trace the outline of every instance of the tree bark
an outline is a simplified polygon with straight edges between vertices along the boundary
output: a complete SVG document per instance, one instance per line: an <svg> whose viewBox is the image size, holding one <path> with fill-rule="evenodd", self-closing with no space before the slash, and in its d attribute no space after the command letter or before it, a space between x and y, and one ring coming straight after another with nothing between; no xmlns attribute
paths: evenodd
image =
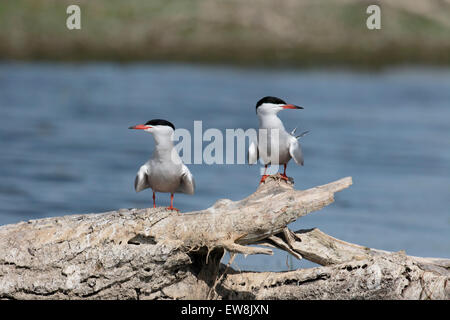
<svg viewBox="0 0 450 320"><path fill-rule="evenodd" d="M125 209L99 214L75 215L35 220L0 227L0 298L7 299L450 299L450 260L407 256L403 251L395 253L363 247L333 238L316 229L293 232L286 226L307 213L318 210L334 201L334 193L349 187L352 182L350 177L308 190L293 190L293 180L286 182L276 175L270 177L250 196L240 201L220 200L205 210L187 213L179 213L162 208L150 209ZM284 272L238 272L220 263L225 251L235 254L272 254L271 247L277 247L290 253L299 259L303 257L323 266Z"/></svg>

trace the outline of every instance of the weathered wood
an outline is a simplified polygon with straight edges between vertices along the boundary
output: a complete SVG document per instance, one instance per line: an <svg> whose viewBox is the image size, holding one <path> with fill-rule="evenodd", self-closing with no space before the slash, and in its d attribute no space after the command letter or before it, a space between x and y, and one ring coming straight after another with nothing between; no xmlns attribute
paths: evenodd
<svg viewBox="0 0 450 320"><path fill-rule="evenodd" d="M217 289L219 296L224 299L450 299L450 291L448 285L449 277L432 271L426 271L412 259L402 253L391 253L378 256L315 268L302 269L286 272L263 272L259 273L253 272L229 272Z"/></svg>
<svg viewBox="0 0 450 320"><path fill-rule="evenodd" d="M270 177L252 195L240 201L220 200L208 209L187 213L179 213L161 208L151 209L127 209L99 214L76 215L36 220L0 227L0 299L173 299L240 298L319 299L388 298L409 299L430 298L449 299L449 291L447 287L449 264L448 260L411 257L401 253L392 253L362 247L335 239L315 229L292 232L286 226L305 214L319 209L333 202L335 193L351 185L351 177L307 190L294 190L292 181L286 183L279 175ZM303 257L323 265L323 267L275 273L238 272L219 264L226 250L234 254L272 254L271 249L251 244L261 244L271 247L279 247L299 258Z"/></svg>
<svg viewBox="0 0 450 320"><path fill-rule="evenodd" d="M212 248L222 247L232 252L247 254L271 254L272 250L244 246L282 231L285 226L308 213L318 210L334 201L333 194L351 185L351 178L345 178L329 184L303 191L299 190L294 190L292 181L287 183L278 176L271 176L266 184L261 184L255 193L240 201L220 200L210 208L197 212L174 214L162 220L151 228L145 236L153 237L159 241L178 241L181 245L191 248L207 247Z"/></svg>

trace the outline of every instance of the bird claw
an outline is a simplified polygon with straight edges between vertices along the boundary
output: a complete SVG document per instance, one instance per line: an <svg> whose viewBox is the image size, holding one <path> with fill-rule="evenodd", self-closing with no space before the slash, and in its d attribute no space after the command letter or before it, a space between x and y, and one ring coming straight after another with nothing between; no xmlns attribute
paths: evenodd
<svg viewBox="0 0 450 320"><path fill-rule="evenodd" d="M171 210L179 212L180 210L174 207L166 207L167 210Z"/></svg>
<svg viewBox="0 0 450 320"><path fill-rule="evenodd" d="M264 180L270 175L263 175L260 181L260 184L266 181Z"/></svg>
<svg viewBox="0 0 450 320"><path fill-rule="evenodd" d="M287 175L283 174L279 174L279 178L282 180L286 180L284 181L289 182L290 180L290 179ZM264 182L265 182L266 178L270 176L268 175L263 175L260 181L260 184Z"/></svg>

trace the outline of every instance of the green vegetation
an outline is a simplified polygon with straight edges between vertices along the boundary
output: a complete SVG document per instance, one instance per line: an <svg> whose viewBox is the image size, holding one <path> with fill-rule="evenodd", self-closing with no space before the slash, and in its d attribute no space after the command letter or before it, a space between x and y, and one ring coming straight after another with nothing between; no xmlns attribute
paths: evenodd
<svg viewBox="0 0 450 320"><path fill-rule="evenodd" d="M371 31L366 28L366 9L369 3L358 0L279 0L103 0L10 0L0 2L0 59L93 60L156 60L177 61L301 66L318 65L351 65L372 67L401 63L450 64L450 1L431 0L426 2L400 0L394 1L379 1L382 15L382 29ZM71 4L77 4L81 7L82 30L68 30L66 26L66 7Z"/></svg>

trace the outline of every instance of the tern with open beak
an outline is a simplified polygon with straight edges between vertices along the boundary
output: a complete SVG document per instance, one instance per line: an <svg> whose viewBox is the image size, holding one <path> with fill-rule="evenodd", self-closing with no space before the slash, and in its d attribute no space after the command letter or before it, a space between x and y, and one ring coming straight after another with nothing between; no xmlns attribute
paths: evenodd
<svg viewBox="0 0 450 320"><path fill-rule="evenodd" d="M295 128L290 134L286 131L282 122L277 115L279 111L287 109L302 109L304 108L292 104L288 104L280 98L268 96L259 100L256 105L256 111L259 122L259 130L258 141L250 144L248 152L248 160L249 164L255 164L260 157L265 167L265 171L259 183L263 183L267 177L266 172L268 165L284 165L284 173L281 175L283 179L288 180L286 173L286 167L291 158L299 165L304 165L302 150L298 139L308 132L305 132L298 136L294 136Z"/></svg>
<svg viewBox="0 0 450 320"><path fill-rule="evenodd" d="M175 127L171 122L160 119L153 119L142 125L137 125L128 128L131 129L143 130L152 134L155 142L155 149L151 157L145 164L141 166L136 176L134 185L137 193L147 188L151 188L153 192L153 207L156 207L155 193L160 192L171 193L171 198L170 207L167 209L180 211L173 207L173 203L174 193L179 193L194 194L195 185L193 176L189 170L182 162L173 144L173 138Z"/></svg>

